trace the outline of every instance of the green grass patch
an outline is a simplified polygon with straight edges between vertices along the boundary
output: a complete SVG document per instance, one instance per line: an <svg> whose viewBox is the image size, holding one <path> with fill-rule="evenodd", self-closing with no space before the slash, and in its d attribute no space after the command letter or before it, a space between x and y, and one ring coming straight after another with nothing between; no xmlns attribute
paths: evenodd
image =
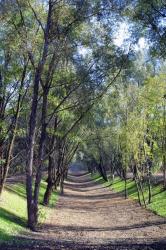
<svg viewBox="0 0 166 250"><path fill-rule="evenodd" d="M21 232L27 231L26 226L27 212L26 193L26 189L24 184L18 183L17 184L7 185L1 196L0 201L0 242L4 241L9 240L14 236L19 234ZM41 205L39 205L39 223L42 223L49 214L51 211L51 206L52 208L55 204L57 200L58 196L56 192L54 192L51 198L49 207L45 207ZM42 203L43 196L46 188L47 183L43 180L40 187L39 202Z"/></svg>
<svg viewBox="0 0 166 250"><path fill-rule="evenodd" d="M166 191L163 190L163 186L160 184L156 185L153 185L152 188L152 200L151 204L147 204L147 207L147 208L151 210L157 214L161 216L166 217ZM125 191L125 182L118 177L117 176L114 180L114 181L112 184L110 181L106 182L104 182L104 186L108 186L112 189L124 195ZM134 181L130 179L128 180L127 181L127 185L128 197L130 198L138 201L137 189L136 186L135 181ZM97 174L93 174L92 178L96 181L101 183L102 185L103 181L103 178L96 173ZM146 202L147 203L148 199L148 189L146 184L144 184L143 189ZM143 200L141 196L141 201L143 201Z"/></svg>

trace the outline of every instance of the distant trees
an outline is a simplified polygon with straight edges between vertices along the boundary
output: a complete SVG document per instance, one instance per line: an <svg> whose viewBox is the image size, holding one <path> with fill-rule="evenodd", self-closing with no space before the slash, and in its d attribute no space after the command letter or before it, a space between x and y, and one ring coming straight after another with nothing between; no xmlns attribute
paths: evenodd
<svg viewBox="0 0 166 250"><path fill-rule="evenodd" d="M149 196L148 201L150 204L152 198L151 187L151 180L153 173L159 170L163 170L163 186L165 189L165 157L166 153L165 146L165 106L166 102L165 97L165 75L161 71L158 75L149 77L143 81L141 85L136 85L136 83L131 83L126 84L125 81L113 86L110 93L105 96L98 106L100 113L97 108L93 110L94 114L93 128L89 127L86 131L87 135L87 140L82 149L85 155L85 163L94 159L100 163L100 153L95 146L95 142L102 147L103 157L102 159L105 167L110 173L110 177L113 181L114 173L124 179L126 184L127 172L132 172L137 186L139 198L143 195L143 201L145 206L144 196L142 186L143 181L147 182ZM127 190L125 184L125 195L127 198ZM86 154L90 155L88 160ZM103 175L99 169L98 171Z"/></svg>

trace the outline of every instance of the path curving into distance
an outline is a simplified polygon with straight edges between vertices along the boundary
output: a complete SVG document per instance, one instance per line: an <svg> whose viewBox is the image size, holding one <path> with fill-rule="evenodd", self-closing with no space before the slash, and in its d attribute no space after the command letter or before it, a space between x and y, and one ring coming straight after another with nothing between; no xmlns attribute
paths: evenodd
<svg viewBox="0 0 166 250"><path fill-rule="evenodd" d="M31 242L28 248L25 244L24 249L44 249L48 250L61 249L68 249L72 250L77 249L101 249L134 250L151 250L155 249L162 250L166 250L166 219L160 217L145 209L140 207L138 203L129 199L125 200L121 195L114 192L93 180L91 178L90 173L78 176L69 176L65 184L65 194L59 198L55 208L52 212L51 216L47 220L38 233L33 233L26 236L27 241Z"/></svg>

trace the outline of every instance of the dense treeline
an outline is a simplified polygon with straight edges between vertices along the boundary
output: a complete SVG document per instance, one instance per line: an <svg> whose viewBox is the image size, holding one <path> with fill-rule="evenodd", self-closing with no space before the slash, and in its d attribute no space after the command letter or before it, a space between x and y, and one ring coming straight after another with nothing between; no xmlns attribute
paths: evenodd
<svg viewBox="0 0 166 250"><path fill-rule="evenodd" d="M120 81L111 89L111 93L103 99L98 108L94 110L95 116L94 114L93 126L88 126L86 130L90 139L84 142L83 150L84 154L83 160L88 164L91 172L97 169L106 181L108 179L106 170L109 170L110 176L109 178L113 181L115 174L126 181L127 179L127 173L133 173L133 177L138 187L138 196L142 188L141 186L144 181L148 181L149 191L149 204L151 201L151 178L154 173L162 171L163 173L163 187L166 188L166 172L165 155L166 151L165 144L166 123L165 112L166 105L165 94L165 74L159 72L159 76L149 77L140 85L133 84L131 83L126 85ZM126 191L126 198L127 196L127 189Z"/></svg>
<svg viewBox="0 0 166 250"><path fill-rule="evenodd" d="M31 0L23 1L19 0L13 1L8 0L0 2L1 8L1 33L0 42L1 46L0 89L0 193L2 193L8 173L26 173L27 206L28 210L28 226L34 230L38 221L38 205L40 184L42 179L43 170L47 170L47 188L43 198L43 204L48 206L52 191L58 185L62 194L64 180L67 175L68 167L74 156L80 156L88 165L90 170L97 169L107 181L107 174L106 170L110 169L112 178L116 173L126 180L127 172L132 171L138 187L138 195L141 190L141 180L146 176L149 182L149 203L151 198L150 189L151 176L154 169L162 169L164 174L164 187L166 187L166 106L165 85L164 62L165 29L164 21L166 9L162 1L98 1L58 1L54 0L44 1ZM117 44L116 37L121 23L125 23L128 28L128 37L122 41L121 45ZM146 36L145 48L139 48L139 40Z"/></svg>

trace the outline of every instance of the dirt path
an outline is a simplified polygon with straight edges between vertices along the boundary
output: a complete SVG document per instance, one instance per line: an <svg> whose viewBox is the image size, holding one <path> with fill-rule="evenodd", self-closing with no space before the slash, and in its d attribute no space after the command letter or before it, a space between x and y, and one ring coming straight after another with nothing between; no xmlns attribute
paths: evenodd
<svg viewBox="0 0 166 250"><path fill-rule="evenodd" d="M52 212L51 216L42 227L38 233L26 235L27 239L31 240L29 248L24 245L24 249L97 249L105 249L130 250L135 249L139 250L148 249L155 249L166 250L166 219L160 217L153 214L153 213L142 208L135 202L131 200L126 200L119 194L113 192L92 180L89 174L79 176L70 176L69 179L65 184L65 195L60 197L55 209ZM10 248L13 249L22 249L20 248Z"/></svg>

